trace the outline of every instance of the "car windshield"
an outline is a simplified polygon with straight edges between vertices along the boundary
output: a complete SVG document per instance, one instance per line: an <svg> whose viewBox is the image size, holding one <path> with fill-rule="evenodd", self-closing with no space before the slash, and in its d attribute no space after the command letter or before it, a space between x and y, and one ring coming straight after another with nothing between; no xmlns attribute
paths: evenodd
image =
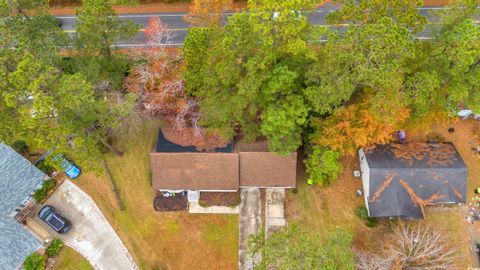
<svg viewBox="0 0 480 270"><path fill-rule="evenodd" d="M47 209L41 214L41 218L45 220L50 220L52 218L53 214L53 213L52 209L49 208Z"/></svg>

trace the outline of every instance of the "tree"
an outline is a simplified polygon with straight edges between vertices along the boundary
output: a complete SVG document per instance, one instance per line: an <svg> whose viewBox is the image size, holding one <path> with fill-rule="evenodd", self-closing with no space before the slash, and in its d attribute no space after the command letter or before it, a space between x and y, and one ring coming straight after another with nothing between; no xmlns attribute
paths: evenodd
<svg viewBox="0 0 480 270"><path fill-rule="evenodd" d="M303 161L306 167L306 171L309 176L309 183L314 183L326 186L336 179L338 175L342 172L342 167L339 161L340 156L339 152L330 150L326 148L323 148L315 144L308 156L309 157Z"/></svg>
<svg viewBox="0 0 480 270"><path fill-rule="evenodd" d="M0 76L15 69L17 64L22 58L25 53L29 53L42 60L51 64L55 64L59 58L57 54L60 46L65 44L66 39L66 35L59 26L55 18L47 13L47 4L43 1L14 1L0 0L0 33L3 33L0 37ZM26 10L31 8L35 8L36 12L34 16L30 15Z"/></svg>
<svg viewBox="0 0 480 270"><path fill-rule="evenodd" d="M372 146L370 145L388 143L394 139L394 132L398 130L404 123L409 115L409 109L400 107L398 111L390 112L397 117L391 119L377 116L369 109L371 105L368 97L362 97L365 101L359 104L351 105L341 108L336 109L333 114L325 119L319 118L312 119L312 125L314 132L310 138L312 143L319 145L344 154L354 155L357 149L361 147Z"/></svg>
<svg viewBox="0 0 480 270"><path fill-rule="evenodd" d="M182 145L193 145L200 149L210 149L226 145L228 141L220 138L214 133L206 132L201 126L199 122L201 117L196 99L187 95L185 89L185 82L183 78L185 61L181 54L174 50L165 51L165 45L170 38L171 32L165 31L166 27L157 16L149 20L148 26L145 30L149 44L149 48L135 50L133 54L140 59L142 63L134 67L131 73L126 79L124 83L125 88L138 96L137 104L143 116L154 117L162 116L168 123L171 127L163 130L166 137L173 142Z"/></svg>
<svg viewBox="0 0 480 270"><path fill-rule="evenodd" d="M49 257L54 257L59 254L62 249L64 246L64 245L63 241L58 238L54 238L47 248L46 247L45 254Z"/></svg>
<svg viewBox="0 0 480 270"><path fill-rule="evenodd" d="M4 127L0 139L8 144L19 138L25 139L33 148L48 149L52 151L51 158L57 154L72 153L78 162L87 168L99 169L97 160L102 156L102 144L114 152L115 150L107 141L113 130L119 126L122 118L130 113L135 97L128 95L120 98L106 94L102 95L95 92L92 85L88 82L83 74L64 75L56 68L43 63L29 54L19 63L14 72L10 73L4 82L4 88L0 89L2 120L11 117L16 124ZM75 93L74 98L71 93Z"/></svg>
<svg viewBox="0 0 480 270"><path fill-rule="evenodd" d="M80 72L86 75L93 84L100 90L115 88L120 88L124 75L129 69L129 60L121 54L113 54L112 49L117 42L124 41L138 33L140 26L129 20L123 20L117 17L115 14L110 1L96 0L84 0L79 8L76 9L76 34L74 40L75 48L80 54L74 58L74 72Z"/></svg>
<svg viewBox="0 0 480 270"><path fill-rule="evenodd" d="M37 253L33 253L26 258L23 264L24 269L27 270L44 270L45 268L46 261L46 257Z"/></svg>
<svg viewBox="0 0 480 270"><path fill-rule="evenodd" d="M230 8L232 4L233 0L194 0L191 6L190 12L185 18L186 21L197 27L205 27L220 26L224 15L224 12Z"/></svg>
<svg viewBox="0 0 480 270"><path fill-rule="evenodd" d="M341 23L349 21L355 24L374 24L379 22L385 17L389 17L398 25L409 29L416 33L422 31L427 22L426 18L418 12L418 8L423 7L423 0L391 0L387 1L369 0L358 1L350 0L336 0L333 2L343 7L331 13L330 13L327 19L331 23Z"/></svg>
<svg viewBox="0 0 480 270"><path fill-rule="evenodd" d="M447 100L445 103L450 111L454 113L457 109L459 104L468 107L476 112L480 112L480 96L478 89L480 86L480 69L479 65L480 61L480 27L475 24L472 19L478 12L477 6L479 1L467 0L463 1L456 1L450 9L440 15L441 23L435 34L434 48L432 51L433 60L425 68L435 69L441 79L440 83L444 90L442 91Z"/></svg>
<svg viewBox="0 0 480 270"><path fill-rule="evenodd" d="M116 16L111 4L109 1L97 0L83 0L82 4L76 11L76 17L77 21L76 28L76 48L83 53L90 55L95 55L99 54L110 59L112 56L111 46L115 44L115 42L124 40L136 34L139 30L139 26L128 20L122 20Z"/></svg>
<svg viewBox="0 0 480 270"><path fill-rule="evenodd" d="M354 255L350 247L352 239L352 235L347 232L339 229L329 234L323 244L318 234L309 232L299 228L297 224L293 223L278 232L268 236L266 240L260 235L250 237L248 252L248 256L252 256L257 253L262 253L262 259L259 265L254 265L254 269L325 269L355 269Z"/></svg>
<svg viewBox="0 0 480 270"><path fill-rule="evenodd" d="M307 46L307 41L312 32L312 27L300 12L311 8L311 1L249 1L250 13L239 13L232 15L224 29L190 30L187 37L184 51L186 56L186 87L187 93L197 98L202 116L201 124L207 128L217 130L226 138L232 138L239 127L247 140L253 140L261 135L267 136L270 150L283 154L291 153L302 143L301 136L310 109L304 101L301 75L306 64L314 59Z"/></svg>
<svg viewBox="0 0 480 270"><path fill-rule="evenodd" d="M439 269L452 269L459 258L456 254L457 251L449 246L445 238L440 232L431 230L430 228L423 226L423 228L420 224L416 226L411 226L405 225L397 227L392 236L392 243L390 247L390 256L394 259L396 264L403 269L409 269L413 270L418 269L430 269L434 270Z"/></svg>
<svg viewBox="0 0 480 270"><path fill-rule="evenodd" d="M356 257L357 263L356 265L358 270L388 270L392 269L392 263L391 259L387 258L378 254L366 253L361 252L357 251L356 253Z"/></svg>

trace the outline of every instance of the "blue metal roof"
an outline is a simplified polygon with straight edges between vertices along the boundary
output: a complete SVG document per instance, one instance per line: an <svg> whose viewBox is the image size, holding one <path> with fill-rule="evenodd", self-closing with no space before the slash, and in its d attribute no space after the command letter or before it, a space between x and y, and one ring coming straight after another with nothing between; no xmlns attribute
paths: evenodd
<svg viewBox="0 0 480 270"><path fill-rule="evenodd" d="M40 247L41 243L31 234L22 227L22 225L15 221L13 217L14 212L17 206L21 205L32 193L35 189L41 185L47 176L19 154L11 148L1 143L0 144L0 242L0 270L9 270L14 269L22 263L26 257Z"/></svg>

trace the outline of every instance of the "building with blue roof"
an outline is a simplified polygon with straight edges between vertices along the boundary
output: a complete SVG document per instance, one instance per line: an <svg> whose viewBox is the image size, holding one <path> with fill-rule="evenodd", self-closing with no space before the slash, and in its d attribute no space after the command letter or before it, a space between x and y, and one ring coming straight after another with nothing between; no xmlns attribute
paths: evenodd
<svg viewBox="0 0 480 270"><path fill-rule="evenodd" d="M34 191L42 186L43 182L48 178L43 172L38 169L26 159L11 148L1 143L0 144L0 244L0 270L11 270L17 268L22 264L26 257L38 249L43 244L30 233L20 223L15 220L15 216L23 209L34 203L32 196Z"/></svg>

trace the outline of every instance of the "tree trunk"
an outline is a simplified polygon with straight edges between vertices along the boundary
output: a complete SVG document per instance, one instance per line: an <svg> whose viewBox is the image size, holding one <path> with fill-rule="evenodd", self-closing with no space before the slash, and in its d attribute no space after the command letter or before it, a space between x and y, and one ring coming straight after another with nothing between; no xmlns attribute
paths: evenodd
<svg viewBox="0 0 480 270"><path fill-rule="evenodd" d="M104 138L100 139L100 140L104 146L105 146L117 156L123 156L123 152L120 151L115 148L109 143L108 142L105 138Z"/></svg>

